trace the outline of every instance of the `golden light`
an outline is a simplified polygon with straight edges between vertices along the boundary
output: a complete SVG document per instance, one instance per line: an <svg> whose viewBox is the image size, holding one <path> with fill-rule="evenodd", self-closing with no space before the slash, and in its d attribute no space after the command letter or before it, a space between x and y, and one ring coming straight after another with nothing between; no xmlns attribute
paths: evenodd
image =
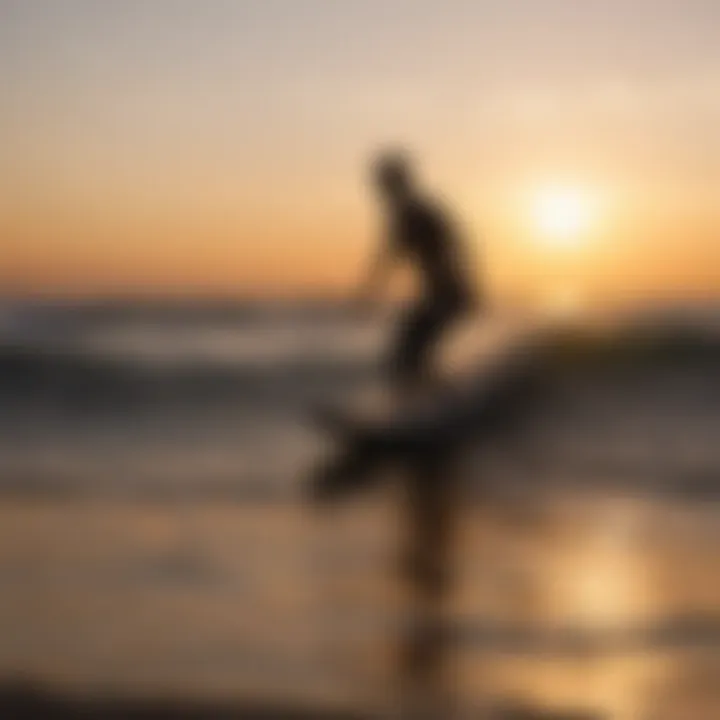
<svg viewBox="0 0 720 720"><path fill-rule="evenodd" d="M560 287L548 295L543 307L545 314L557 320L571 320L578 317L583 312L584 306L584 298L578 289L570 287Z"/></svg>
<svg viewBox="0 0 720 720"><path fill-rule="evenodd" d="M538 193L534 200L533 213L534 223L543 240L550 244L565 247L571 247L581 242L583 233L589 228L593 218L593 204L589 196L582 189L575 187L554 186L545 188Z"/></svg>

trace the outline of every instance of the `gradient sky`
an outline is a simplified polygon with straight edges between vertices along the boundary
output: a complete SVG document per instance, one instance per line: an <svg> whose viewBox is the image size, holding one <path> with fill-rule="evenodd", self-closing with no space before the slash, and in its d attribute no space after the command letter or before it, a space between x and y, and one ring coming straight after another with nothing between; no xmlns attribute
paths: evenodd
<svg viewBox="0 0 720 720"><path fill-rule="evenodd" d="M365 182L367 162L377 147L398 142L414 151L427 184L451 200L482 253L493 291L504 298L533 298L564 291L607 302L641 297L707 297L720 295L720 6L717 0L95 0L0 0L0 293L90 294L149 293L242 295L341 292L349 288L375 236L377 212ZM597 202L597 212L574 249L544 246L531 219L532 194L555 182L581 188Z"/></svg>

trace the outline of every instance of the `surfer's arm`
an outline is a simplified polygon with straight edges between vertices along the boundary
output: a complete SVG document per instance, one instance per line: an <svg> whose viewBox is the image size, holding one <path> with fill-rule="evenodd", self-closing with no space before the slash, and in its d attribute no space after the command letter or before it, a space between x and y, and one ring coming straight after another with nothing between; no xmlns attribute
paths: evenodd
<svg viewBox="0 0 720 720"><path fill-rule="evenodd" d="M390 277L397 255L394 244L390 242L384 242L375 253L360 289L359 296L361 300L373 300L379 297L385 289L389 281Z"/></svg>

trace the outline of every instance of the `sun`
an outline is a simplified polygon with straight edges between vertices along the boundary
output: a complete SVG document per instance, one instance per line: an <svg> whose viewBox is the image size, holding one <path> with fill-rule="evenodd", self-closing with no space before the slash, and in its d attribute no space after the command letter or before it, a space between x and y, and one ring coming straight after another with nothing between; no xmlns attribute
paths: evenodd
<svg viewBox="0 0 720 720"><path fill-rule="evenodd" d="M570 186L548 186L539 191L534 198L533 209L533 218L535 227L544 241L550 244L565 247L575 246L581 242L583 233L588 230L592 221L593 209L590 197L582 188Z"/></svg>

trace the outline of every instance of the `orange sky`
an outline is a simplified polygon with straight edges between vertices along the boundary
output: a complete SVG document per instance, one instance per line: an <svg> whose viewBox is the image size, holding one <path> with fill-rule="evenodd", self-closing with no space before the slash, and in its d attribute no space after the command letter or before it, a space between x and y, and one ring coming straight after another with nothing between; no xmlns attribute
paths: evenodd
<svg viewBox="0 0 720 720"><path fill-rule="evenodd" d="M97 3L90 0L9 0L0 4L0 79L4 88L0 126L4 159L0 171L0 293L281 295L339 293L349 289L375 239L377 209L365 183L367 161L376 147L397 141L415 151L425 184L450 199L482 254L483 266L497 297L529 300L568 291L601 303L649 297L717 297L720 290L720 6L712 0L609 0L463 1L207 0L164 0ZM569 248L545 243L532 216L533 196L556 184L582 188L598 207Z"/></svg>

